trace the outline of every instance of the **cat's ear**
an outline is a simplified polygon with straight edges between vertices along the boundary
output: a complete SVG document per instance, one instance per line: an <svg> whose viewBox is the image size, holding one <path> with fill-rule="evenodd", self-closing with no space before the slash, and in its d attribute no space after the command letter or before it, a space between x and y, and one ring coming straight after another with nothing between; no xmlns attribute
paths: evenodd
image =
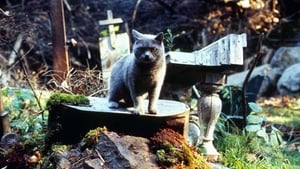
<svg viewBox="0 0 300 169"><path fill-rule="evenodd" d="M132 35L135 40L138 40L143 38L143 34L139 32L134 29L132 31Z"/></svg>
<svg viewBox="0 0 300 169"><path fill-rule="evenodd" d="M159 41L161 43L162 42L164 38L164 35L161 31L160 33L156 35L155 40Z"/></svg>

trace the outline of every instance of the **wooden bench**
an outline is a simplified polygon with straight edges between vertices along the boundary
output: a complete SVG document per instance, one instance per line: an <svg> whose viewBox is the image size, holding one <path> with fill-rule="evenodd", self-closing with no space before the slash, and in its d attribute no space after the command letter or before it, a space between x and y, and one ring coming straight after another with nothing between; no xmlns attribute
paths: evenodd
<svg viewBox="0 0 300 169"><path fill-rule="evenodd" d="M202 146L205 148L208 156L213 161L217 159L219 155L213 144L213 138L214 130L222 108L222 103L219 97L218 92L222 86L226 81L226 74L234 69L243 65L243 47L246 47L246 34L237 35L233 34L230 34L197 51L191 53L179 52L168 52L170 62L167 69L166 83L177 84L188 86L197 85L201 92L201 96L198 101L198 113L200 129L200 138Z"/></svg>

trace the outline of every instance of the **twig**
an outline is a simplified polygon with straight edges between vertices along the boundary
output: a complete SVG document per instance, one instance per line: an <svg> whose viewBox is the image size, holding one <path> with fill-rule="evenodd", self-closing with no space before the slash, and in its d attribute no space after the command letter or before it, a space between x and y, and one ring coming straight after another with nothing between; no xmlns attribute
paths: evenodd
<svg viewBox="0 0 300 169"><path fill-rule="evenodd" d="M92 55L91 57L91 51L89 50L89 46L85 40L79 35L78 36L78 37L81 41L82 45L86 48L87 54L87 58L90 59L91 59Z"/></svg>
<svg viewBox="0 0 300 169"><path fill-rule="evenodd" d="M137 2L135 6L135 9L134 9L131 21L131 23L134 23L136 18L137 10L142 0L137 0Z"/></svg>
<svg viewBox="0 0 300 169"><path fill-rule="evenodd" d="M261 51L262 43L262 42L264 38L264 34L261 34L259 37L257 46L256 51L256 55L254 59L254 63L251 66L248 73L247 74L243 83L242 92L242 99L243 115L243 121L244 125L246 125L247 107L246 92L248 84L249 79L251 75L259 60L261 59L262 55Z"/></svg>
<svg viewBox="0 0 300 169"><path fill-rule="evenodd" d="M9 70L8 68L9 71L13 69L15 65L16 65L22 60L24 60L25 56L27 56L31 51L34 47L35 46L31 46L31 47L26 53L21 56L21 58L20 58L15 62L13 63L15 64L10 65Z"/></svg>
<svg viewBox="0 0 300 169"><path fill-rule="evenodd" d="M200 99L201 96L198 90L194 84L192 87L192 89L198 99Z"/></svg>
<svg viewBox="0 0 300 169"><path fill-rule="evenodd" d="M23 33L20 33L17 37L17 38L13 47L13 49L9 57L8 65L10 66L11 65L14 63L18 53L19 49L20 49L24 34L23 36Z"/></svg>
<svg viewBox="0 0 300 169"><path fill-rule="evenodd" d="M71 12L72 10L70 5L67 0L63 0L63 1L65 5L65 6L68 10L69 11Z"/></svg>
<svg viewBox="0 0 300 169"><path fill-rule="evenodd" d="M201 34L202 42L202 46L207 46L208 42L207 41L207 37L205 31L205 29L202 29Z"/></svg>
<svg viewBox="0 0 300 169"><path fill-rule="evenodd" d="M99 158L104 165L105 161L101 155L96 148L95 150Z"/></svg>
<svg viewBox="0 0 300 169"><path fill-rule="evenodd" d="M100 89L102 90L97 90L97 91L89 95L89 96L93 96L99 93L106 91L108 91L108 89Z"/></svg>
<svg viewBox="0 0 300 169"><path fill-rule="evenodd" d="M89 159L90 157L91 159L92 154L90 155L86 155L88 156L83 157L72 164L73 168L74 167L78 164L79 164L85 160Z"/></svg>
<svg viewBox="0 0 300 169"><path fill-rule="evenodd" d="M0 7L0 12L6 16L10 16L9 13L9 11L5 11L1 8Z"/></svg>

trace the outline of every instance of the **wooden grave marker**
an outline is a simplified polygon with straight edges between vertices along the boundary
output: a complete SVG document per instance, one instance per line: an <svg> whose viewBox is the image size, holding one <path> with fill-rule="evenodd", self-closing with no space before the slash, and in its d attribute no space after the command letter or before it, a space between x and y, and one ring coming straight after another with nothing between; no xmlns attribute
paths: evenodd
<svg viewBox="0 0 300 169"><path fill-rule="evenodd" d="M124 33L116 34L114 25L123 23L123 20L120 18L113 18L113 14L111 10L107 10L107 19L105 20L101 20L99 21L99 25L104 26L108 25L108 37L100 37L99 42L100 51L102 63L102 65L103 77L105 81L109 76L111 69L112 65L119 59L123 56L130 54L130 39L128 33Z"/></svg>

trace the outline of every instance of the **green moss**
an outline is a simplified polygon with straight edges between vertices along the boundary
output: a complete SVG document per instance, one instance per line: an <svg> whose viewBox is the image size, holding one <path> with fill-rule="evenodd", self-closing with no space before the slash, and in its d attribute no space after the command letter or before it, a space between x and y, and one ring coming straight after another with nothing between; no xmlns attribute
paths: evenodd
<svg viewBox="0 0 300 169"><path fill-rule="evenodd" d="M89 100L86 96L82 95L75 95L63 93L60 93L58 92L51 95L47 102L47 108L49 108L49 106L54 105L62 104L63 103L75 105L85 105L89 104Z"/></svg>
<svg viewBox="0 0 300 169"><path fill-rule="evenodd" d="M157 150L156 153L157 157L157 161L160 165L165 166L172 166L177 164L183 161L183 157L182 152L181 152L172 145L170 143L166 143L162 145L161 144L161 149Z"/></svg>
<svg viewBox="0 0 300 169"><path fill-rule="evenodd" d="M69 145L56 144L57 145L53 145L51 148L52 152L56 153L59 152L64 152L66 150L70 149L71 146Z"/></svg>
<svg viewBox="0 0 300 169"><path fill-rule="evenodd" d="M174 166L176 166L176 168L189 169L209 169L210 167L207 163L203 156L202 156L198 153L192 150L191 149L188 145L184 144L179 148L177 148L172 145L168 143L162 144L162 148L156 151L157 161L161 166L169 167Z"/></svg>
<svg viewBox="0 0 300 169"><path fill-rule="evenodd" d="M170 129L164 129L154 135L151 139L152 147L155 151L157 159L158 164L163 168L173 168L175 167L181 169L207 169L211 168L206 161L203 156L201 156L195 147L190 147L185 140L182 135Z"/></svg>
<svg viewBox="0 0 300 169"><path fill-rule="evenodd" d="M81 144L82 147L90 147L88 146L93 145L97 143L100 135L102 132L107 131L106 127L98 127L95 129L91 130L85 135L80 144Z"/></svg>
<svg viewBox="0 0 300 169"><path fill-rule="evenodd" d="M191 148L186 145L183 145L182 148L184 156L184 158L186 161L188 167L186 168L193 169L207 169L211 168L207 163L203 156L202 157L199 153L195 153L195 152L191 150Z"/></svg>

